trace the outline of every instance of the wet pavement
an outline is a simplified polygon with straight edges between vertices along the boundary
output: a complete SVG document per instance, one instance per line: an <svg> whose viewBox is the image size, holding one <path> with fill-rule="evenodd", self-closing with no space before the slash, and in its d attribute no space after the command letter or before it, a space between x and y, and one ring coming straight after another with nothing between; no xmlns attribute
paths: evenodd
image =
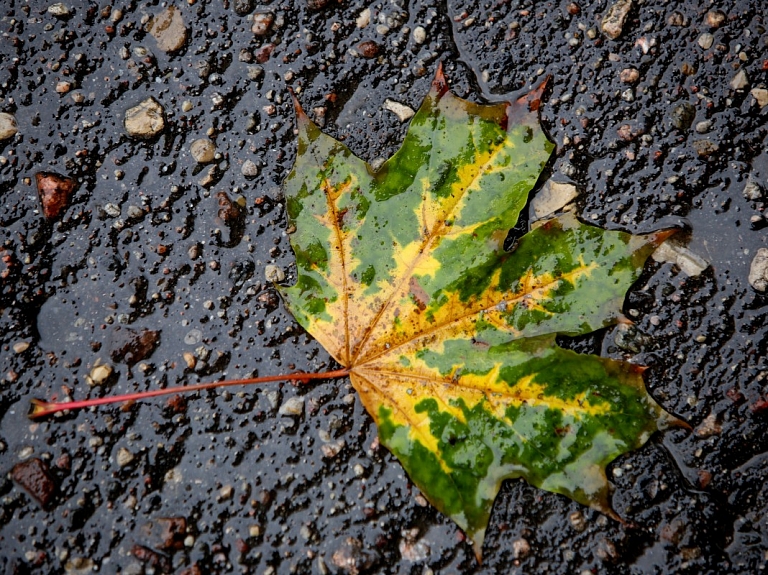
<svg viewBox="0 0 768 575"><path fill-rule="evenodd" d="M211 0L163 3L11 2L0 7L0 113L0 214L0 568L6 573L525 573L756 573L765 568L768 549L768 364L768 296L760 290L760 249L768 248L765 208L768 197L768 21L762 2L468 2L464 3ZM480 567L459 529L428 506L391 455L378 445L375 428L346 380L304 387L281 384L149 401L32 422L26 416L31 398L87 397L218 379L331 369L333 361L286 313L269 279L294 278L280 186L296 155L290 86L314 121L370 162L394 153L408 127L398 103L416 110L440 61L455 94L478 101L510 100L551 75L541 117L557 148L549 170L552 179L578 186L577 211L587 223L639 233L677 225L685 230L681 261L651 262L624 305L634 329L614 329L563 344L647 365L647 388L667 410L689 421L694 429L668 431L610 466L616 508L626 526L559 496L509 480L498 495Z"/></svg>

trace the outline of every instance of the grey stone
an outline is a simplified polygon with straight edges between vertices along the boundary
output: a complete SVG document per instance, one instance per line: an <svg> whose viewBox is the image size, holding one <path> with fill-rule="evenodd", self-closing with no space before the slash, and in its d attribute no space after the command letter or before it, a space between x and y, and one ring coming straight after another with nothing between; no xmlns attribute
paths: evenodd
<svg viewBox="0 0 768 575"><path fill-rule="evenodd" d="M709 266L708 262L693 252L673 238L664 242L653 252L652 257L655 261L663 263L667 262L675 264L688 276L698 276Z"/></svg>
<svg viewBox="0 0 768 575"><path fill-rule="evenodd" d="M533 214L535 220L544 218L553 214L561 209L578 197L579 193L578 189L575 185L568 183L564 183L548 180L532 200L531 207Z"/></svg>
<svg viewBox="0 0 768 575"><path fill-rule="evenodd" d="M0 113L0 140L8 139L14 136L18 131L18 126L15 118L12 114L6 113Z"/></svg>
<svg viewBox="0 0 768 575"><path fill-rule="evenodd" d="M759 248L751 264L748 279L751 286L758 291L765 292L768 287L768 248Z"/></svg>
<svg viewBox="0 0 768 575"><path fill-rule="evenodd" d="M291 397L286 400L281 406L277 412L281 415L286 415L293 416L302 414L304 410L304 397Z"/></svg>

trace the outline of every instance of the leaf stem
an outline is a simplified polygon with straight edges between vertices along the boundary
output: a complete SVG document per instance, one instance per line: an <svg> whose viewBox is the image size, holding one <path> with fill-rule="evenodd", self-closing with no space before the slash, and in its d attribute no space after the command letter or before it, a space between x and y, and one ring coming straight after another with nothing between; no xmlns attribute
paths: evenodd
<svg viewBox="0 0 768 575"><path fill-rule="evenodd" d="M344 369L320 373L299 373L222 381L166 388L78 401L51 402L35 399L31 400L32 406L28 417L34 419L44 417L58 412L81 409L101 405L133 401L158 396L184 393L229 386L257 384L288 380L305 383L311 380L324 379L337 379L349 375L349 370Z"/></svg>

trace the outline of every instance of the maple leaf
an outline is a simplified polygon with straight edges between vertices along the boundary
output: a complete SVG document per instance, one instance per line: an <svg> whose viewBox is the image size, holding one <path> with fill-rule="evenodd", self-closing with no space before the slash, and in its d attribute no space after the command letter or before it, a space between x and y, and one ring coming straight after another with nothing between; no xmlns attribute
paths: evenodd
<svg viewBox="0 0 768 575"><path fill-rule="evenodd" d="M639 236L587 226L571 215L559 216L525 235L511 254L502 247L554 147L544 134L538 120L539 90L511 104L477 105L452 95L440 69L425 100L414 117L400 150L376 170L311 122L298 103L298 156L284 188L298 275L294 286L280 289L286 304L299 323L344 367L379 430L380 440L398 458L412 480L435 507L455 521L473 541L478 558L495 496L503 479L522 477L534 486L567 496L617 518L610 506L605 466L619 455L643 445L651 433L674 421L646 392L639 367L619 361L575 353L556 346L556 334L583 335L618 321L625 292L639 276L647 256L670 232Z"/></svg>
<svg viewBox="0 0 768 575"><path fill-rule="evenodd" d="M503 250L504 243L554 147L541 130L537 115L541 88L512 104L477 105L451 95L440 67L430 91L411 124L400 150L376 171L310 122L295 99L300 137L296 163L284 186L298 274L295 286L279 289L296 319L344 368L326 373L295 373L163 388L85 400L49 402L33 399L29 417L38 418L64 411L183 392L284 380L307 381L349 376L379 430L380 440L397 458L429 501L464 529L473 542L478 560L494 499L504 479L522 477L534 486L567 496L622 521L611 509L605 467L616 457L642 445L654 431L681 422L661 409L645 390L640 366L558 348L555 336L585 334L619 321L624 293L638 277L647 257L672 231L640 236L588 226L569 214L550 220L524 236L511 254Z"/></svg>

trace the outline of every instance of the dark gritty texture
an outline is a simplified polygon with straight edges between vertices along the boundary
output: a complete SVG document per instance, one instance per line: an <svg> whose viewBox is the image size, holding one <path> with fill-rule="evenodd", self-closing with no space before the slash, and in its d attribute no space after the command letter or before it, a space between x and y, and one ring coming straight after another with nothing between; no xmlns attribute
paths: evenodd
<svg viewBox="0 0 768 575"><path fill-rule="evenodd" d="M763 195L748 200L742 193L749 178L767 187L766 108L759 109L748 90L768 83L768 36L762 2L635 2L616 41L603 37L599 23L611 2L382 3L203 1L177 3L189 32L186 44L171 56L159 50L145 23L164 9L158 2L114 4L68 2L69 14L46 11L51 3L9 1L0 8L0 111L15 114L20 133L0 143L0 378L0 570L9 573L59 573L98 566L101 573L181 572L368 573L579 573L754 573L764 568L768 539L765 480L768 475L768 412L765 391L768 301L745 280L755 251L766 244ZM617 347L614 331L566 344L645 364L648 387L664 408L690 421L695 431L670 430L608 468L615 485L613 506L633 527L519 482L506 482L496 503L480 567L458 528L424 503L392 457L375 441L376 430L345 381L296 388L286 384L100 409L34 423L26 418L30 397L92 396L221 378L328 369L329 357L292 321L263 275L265 264L277 264L293 276L279 186L295 159L294 117L287 90L291 86L310 115L361 157L374 162L395 152L407 127L382 106L387 97L417 109L441 60L455 94L481 101L515 98L550 74L552 87L541 110L543 125L558 146L552 172L585 187L578 206L585 221L638 234L677 224L688 227L692 249L713 265L693 279L671 264L652 264L626 301L625 312L636 321L635 354ZM113 363L108 353L119 326L160 332L157 348L137 363ZM132 139L123 130L124 113L151 95L164 107L165 129L152 140ZM40 171L74 178L76 189L56 220L43 217L34 179ZM56 487L45 510L10 476L16 464L38 458ZM215 170L195 164L189 144L206 135L216 143ZM170 519L186 525L172 546L156 528ZM99 361L115 369L98 387L85 382ZM302 415L279 415L279 406L295 396L305 398ZM261 36L251 30L254 13L272 12L274 19ZM742 69L749 85L737 91L729 84ZM359 29L354 20L370 6L370 24ZM716 28L706 14L711 8L725 15ZM714 35L708 50L697 43L703 32ZM258 174L240 172L248 159L260 169ZM427 32L423 45L413 39L417 25Z"/></svg>

